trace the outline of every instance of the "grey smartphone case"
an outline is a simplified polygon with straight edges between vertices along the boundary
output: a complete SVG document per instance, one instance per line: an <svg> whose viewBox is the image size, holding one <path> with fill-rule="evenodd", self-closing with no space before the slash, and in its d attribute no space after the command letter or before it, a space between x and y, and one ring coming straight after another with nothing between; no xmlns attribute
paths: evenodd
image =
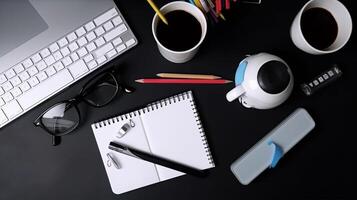
<svg viewBox="0 0 357 200"><path fill-rule="evenodd" d="M280 158L285 154L315 127L315 122L306 110L302 108L298 108L256 144L251 148L231 165L231 170L240 182L245 185L249 184L253 180L268 167L274 167Z"/></svg>

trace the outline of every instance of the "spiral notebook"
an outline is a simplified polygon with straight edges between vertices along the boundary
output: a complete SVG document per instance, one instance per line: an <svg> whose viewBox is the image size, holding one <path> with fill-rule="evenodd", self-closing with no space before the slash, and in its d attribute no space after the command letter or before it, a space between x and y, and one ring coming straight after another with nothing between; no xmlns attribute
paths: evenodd
<svg viewBox="0 0 357 200"><path fill-rule="evenodd" d="M158 165L122 154L109 150L108 146L111 141L116 141L170 160L190 166L199 169L206 169L214 167L214 164L202 125L195 105L193 96L191 90L150 104L144 108L96 123L92 124L92 128L112 190L116 195L183 175L183 173ZM123 125L130 122L135 124L123 137L119 138L118 133ZM107 155L110 151L113 154L120 165L119 169L109 165Z"/></svg>

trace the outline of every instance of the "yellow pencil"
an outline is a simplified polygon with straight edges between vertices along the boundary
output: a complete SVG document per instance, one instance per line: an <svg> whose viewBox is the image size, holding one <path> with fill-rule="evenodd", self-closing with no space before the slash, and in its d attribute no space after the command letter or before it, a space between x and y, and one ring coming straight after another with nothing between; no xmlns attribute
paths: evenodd
<svg viewBox="0 0 357 200"><path fill-rule="evenodd" d="M156 13L165 24L168 25L168 24L167 20L161 12L157 7L153 1L151 0L147 0L147 1L154 10Z"/></svg>
<svg viewBox="0 0 357 200"><path fill-rule="evenodd" d="M215 79L219 79L222 77L211 75L194 74L187 74L171 73L161 73L157 74L158 77L167 78L175 78L192 79L209 79L213 80Z"/></svg>

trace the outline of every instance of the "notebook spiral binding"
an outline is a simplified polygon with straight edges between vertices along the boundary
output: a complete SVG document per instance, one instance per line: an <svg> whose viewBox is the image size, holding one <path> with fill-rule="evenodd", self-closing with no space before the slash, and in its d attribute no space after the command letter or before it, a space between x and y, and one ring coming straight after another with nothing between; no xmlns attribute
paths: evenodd
<svg viewBox="0 0 357 200"><path fill-rule="evenodd" d="M201 137L204 147L206 154L208 158L209 164L212 164L210 165L215 166L211 152L209 148L208 143L206 136L204 132L203 126L197 111L195 103L193 100L193 98L190 98L190 101L192 109L194 112L195 117L199 131L201 135ZM192 95L192 92L191 91L188 92L191 92L190 95Z"/></svg>
<svg viewBox="0 0 357 200"><path fill-rule="evenodd" d="M190 101L192 109L194 112L194 116L196 119L197 124L199 131L201 135L202 141L205 147L204 147L210 164L214 166L214 162L212 156L212 155L209 149L207 139L205 135L203 127L197 111L196 106L193 100L193 98L192 91L188 91L174 96L157 101L148 105L144 108L122 115L105 120L98 122L93 124L93 127L96 129L104 127L113 124L117 123L124 120L128 120L134 117L142 115L146 113L152 112L159 109L174 103L188 99Z"/></svg>

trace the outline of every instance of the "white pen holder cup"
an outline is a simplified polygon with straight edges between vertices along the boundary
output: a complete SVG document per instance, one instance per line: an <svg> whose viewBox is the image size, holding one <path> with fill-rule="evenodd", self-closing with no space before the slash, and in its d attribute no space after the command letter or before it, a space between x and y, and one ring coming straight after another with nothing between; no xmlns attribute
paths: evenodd
<svg viewBox="0 0 357 200"><path fill-rule="evenodd" d="M183 63L188 61L194 57L203 41L206 35L207 31L207 24L206 19L204 15L199 8L189 3L182 1L174 1L163 6L160 10L164 15L172 11L178 10L182 10L190 14L196 18L200 24L202 32L201 33L201 37L199 41L196 45L189 49L184 51L175 51L167 48L161 44L156 34L156 30L158 23L160 19L156 13L152 22L152 32L155 40L158 46L158 48L163 57L172 62L177 63Z"/></svg>
<svg viewBox="0 0 357 200"><path fill-rule="evenodd" d="M348 41L351 35L352 31L352 19L346 7L340 2L336 0L309 0L303 7L299 12L295 18L290 29L290 33L293 43L301 50L311 54L318 55L336 52L344 46ZM336 21L338 30L337 35L335 40L328 48L324 49L318 49L314 47L310 44L308 42L305 38L302 31L301 24L301 20L303 13L307 10L313 8L322 8L330 12Z"/></svg>

